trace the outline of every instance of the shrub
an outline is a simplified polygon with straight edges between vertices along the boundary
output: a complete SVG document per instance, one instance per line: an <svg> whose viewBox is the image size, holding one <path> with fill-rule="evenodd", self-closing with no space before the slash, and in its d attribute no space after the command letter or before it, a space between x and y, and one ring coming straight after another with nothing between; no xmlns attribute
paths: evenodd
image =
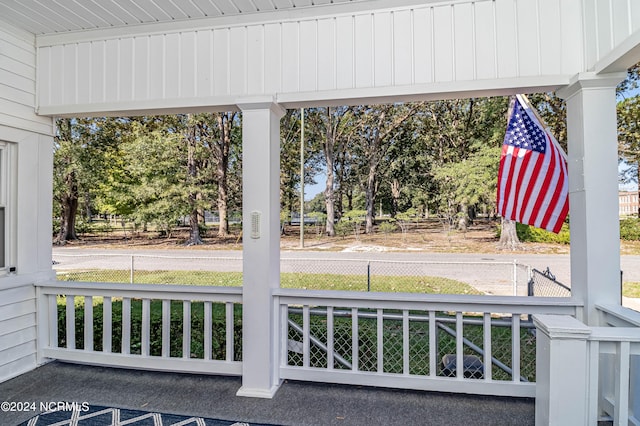
<svg viewBox="0 0 640 426"><path fill-rule="evenodd" d="M640 241L640 219L636 218L628 218L620 221L620 238L623 240Z"/></svg>
<svg viewBox="0 0 640 426"><path fill-rule="evenodd" d="M564 223L560 232L557 234L535 227L518 223L516 225L516 230L518 237L521 242L555 243L560 244L570 244L570 233L568 224Z"/></svg>

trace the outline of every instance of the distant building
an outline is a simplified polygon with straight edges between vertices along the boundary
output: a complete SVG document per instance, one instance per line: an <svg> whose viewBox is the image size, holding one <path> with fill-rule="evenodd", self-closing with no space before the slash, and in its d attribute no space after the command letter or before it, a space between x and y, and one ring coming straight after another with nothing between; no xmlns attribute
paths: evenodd
<svg viewBox="0 0 640 426"><path fill-rule="evenodd" d="M638 191L619 191L619 216L629 216L638 214L639 204L639 200Z"/></svg>

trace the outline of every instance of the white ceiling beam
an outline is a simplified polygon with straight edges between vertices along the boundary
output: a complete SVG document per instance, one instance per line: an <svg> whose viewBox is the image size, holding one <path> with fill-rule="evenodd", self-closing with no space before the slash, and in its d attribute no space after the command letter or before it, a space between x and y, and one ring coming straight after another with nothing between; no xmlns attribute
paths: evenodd
<svg viewBox="0 0 640 426"><path fill-rule="evenodd" d="M593 71L597 74L601 74L624 71L628 70L632 66L640 62L640 29L632 34L601 59L594 65Z"/></svg>

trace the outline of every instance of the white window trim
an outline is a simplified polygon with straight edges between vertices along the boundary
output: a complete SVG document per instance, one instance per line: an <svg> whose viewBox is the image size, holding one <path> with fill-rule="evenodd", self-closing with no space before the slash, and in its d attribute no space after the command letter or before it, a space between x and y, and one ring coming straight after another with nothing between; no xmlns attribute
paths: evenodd
<svg viewBox="0 0 640 426"><path fill-rule="evenodd" d="M8 142L0 141L0 206L4 207L5 212L4 231L4 264L0 269L0 277L10 273L12 268L16 265L16 258L17 240L16 236L17 200L17 182L16 178L17 164L16 145Z"/></svg>

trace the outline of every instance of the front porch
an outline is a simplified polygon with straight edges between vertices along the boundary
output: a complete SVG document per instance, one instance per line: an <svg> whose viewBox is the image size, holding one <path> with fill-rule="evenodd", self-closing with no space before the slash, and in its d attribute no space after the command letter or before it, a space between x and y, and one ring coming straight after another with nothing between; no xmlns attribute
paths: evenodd
<svg viewBox="0 0 640 426"><path fill-rule="evenodd" d="M534 425L534 400L529 398L494 397L475 395L454 395L444 393L291 381L285 381L273 399L236 397L236 393L242 384L239 377L154 372L141 370L128 370L53 362L9 381L0 384L0 395L11 401L86 401L93 405L111 406L156 412L183 414L212 418L282 425L368 425L377 424L428 425L432 424L465 425ZM2 424L14 425L33 417L34 412L2 413Z"/></svg>

